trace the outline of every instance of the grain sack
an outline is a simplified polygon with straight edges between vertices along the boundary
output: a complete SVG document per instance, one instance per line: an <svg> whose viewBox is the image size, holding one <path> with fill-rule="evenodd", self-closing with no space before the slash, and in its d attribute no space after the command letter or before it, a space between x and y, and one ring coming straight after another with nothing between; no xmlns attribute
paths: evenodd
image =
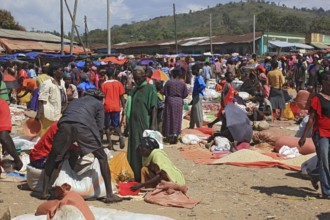
<svg viewBox="0 0 330 220"><path fill-rule="evenodd" d="M308 110L309 108L310 103L311 95L308 91L304 90L300 90L297 94L296 99L295 97L295 102L298 106L301 109Z"/></svg>
<svg viewBox="0 0 330 220"><path fill-rule="evenodd" d="M268 122L264 120L265 121L258 121L254 122L253 127L255 130L260 131L269 129L270 126Z"/></svg>
<svg viewBox="0 0 330 220"><path fill-rule="evenodd" d="M27 165L27 183L28 185L31 190L37 192L41 192L42 190L42 183L44 174L44 170L35 168L30 165Z"/></svg>
<svg viewBox="0 0 330 220"><path fill-rule="evenodd" d="M270 129L254 133L252 139L255 145L256 144L263 143L267 143L273 146L274 146L277 139L283 136L287 136L288 134L286 130L275 128L271 128L273 129Z"/></svg>
<svg viewBox="0 0 330 220"><path fill-rule="evenodd" d="M291 147L297 147L299 151L300 154L305 155L313 153L315 153L315 147L313 142L311 138L306 138L306 143L301 147L298 146L298 142L300 138L288 136L282 136L284 137L280 137L275 143L275 151L278 152L279 152L280 148L285 145Z"/></svg>

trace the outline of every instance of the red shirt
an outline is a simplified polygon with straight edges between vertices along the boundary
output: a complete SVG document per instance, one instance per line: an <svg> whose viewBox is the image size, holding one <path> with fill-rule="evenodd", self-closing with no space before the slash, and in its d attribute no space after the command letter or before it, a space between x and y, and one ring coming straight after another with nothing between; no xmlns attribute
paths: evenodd
<svg viewBox="0 0 330 220"><path fill-rule="evenodd" d="M30 153L30 159L31 161L35 161L43 158L48 156L51 150L54 137L58 129L57 125L57 121L55 121L49 128L47 131L35 145L31 152Z"/></svg>
<svg viewBox="0 0 330 220"><path fill-rule="evenodd" d="M12 127L11 116L9 107L8 102L0 98L0 132L3 131L11 131Z"/></svg>
<svg viewBox="0 0 330 220"><path fill-rule="evenodd" d="M22 68L19 72L18 77L21 78L19 77L24 77L26 80L28 77L28 76L27 72L23 69Z"/></svg>
<svg viewBox="0 0 330 220"><path fill-rule="evenodd" d="M330 137L330 118L322 114L322 108L321 103L318 97L316 96L314 96L311 101L311 108L315 110L316 111L316 115L315 122L313 128L313 133L317 130L319 130L319 133L320 137Z"/></svg>
<svg viewBox="0 0 330 220"><path fill-rule="evenodd" d="M125 92L122 83L116 80L108 80L104 82L101 87L101 91L105 94L104 111L107 112L120 112L121 108L120 107L120 96L124 94Z"/></svg>

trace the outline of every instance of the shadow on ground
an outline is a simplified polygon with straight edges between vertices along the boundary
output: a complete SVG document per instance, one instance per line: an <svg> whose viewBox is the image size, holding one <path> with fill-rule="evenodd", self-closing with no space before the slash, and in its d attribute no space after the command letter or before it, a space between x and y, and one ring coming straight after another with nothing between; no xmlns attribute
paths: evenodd
<svg viewBox="0 0 330 220"><path fill-rule="evenodd" d="M257 190L261 193L267 194L267 195L271 196L275 194L279 195L292 196L296 197L300 197L304 198L308 196L309 197L316 197L320 194L312 192L311 192L305 188L298 188L287 186L278 186L268 187L258 186L254 186L250 188L256 190Z"/></svg>
<svg viewBox="0 0 330 220"><path fill-rule="evenodd" d="M317 216L318 219L321 220L329 220L330 218L330 213L328 212L326 213L321 213L318 215Z"/></svg>
<svg viewBox="0 0 330 220"><path fill-rule="evenodd" d="M285 176L291 177L299 179L303 179L307 180L311 179L306 175L304 175L298 172L289 172L291 173L286 173Z"/></svg>

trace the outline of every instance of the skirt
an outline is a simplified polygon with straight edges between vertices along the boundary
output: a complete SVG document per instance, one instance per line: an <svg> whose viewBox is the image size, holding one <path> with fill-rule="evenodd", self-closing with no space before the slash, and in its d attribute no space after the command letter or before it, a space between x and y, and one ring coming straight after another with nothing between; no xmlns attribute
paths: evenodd
<svg viewBox="0 0 330 220"><path fill-rule="evenodd" d="M276 89L278 88L271 87L269 96L269 100L271 104L273 110L274 109L279 109L283 110L285 107L285 102L283 92L281 89Z"/></svg>

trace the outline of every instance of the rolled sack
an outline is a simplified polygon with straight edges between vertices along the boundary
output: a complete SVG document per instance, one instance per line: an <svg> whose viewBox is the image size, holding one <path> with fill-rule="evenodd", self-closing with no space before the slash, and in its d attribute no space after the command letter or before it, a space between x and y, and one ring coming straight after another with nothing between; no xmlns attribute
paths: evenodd
<svg viewBox="0 0 330 220"><path fill-rule="evenodd" d="M277 139L277 141L275 143L275 152L279 152L280 148L285 145L291 148L296 147L298 148L300 154L305 155L313 153L315 153L315 148L312 138L306 138L306 140L305 144L301 147L299 147L298 142L300 138L298 137L284 136Z"/></svg>
<svg viewBox="0 0 330 220"><path fill-rule="evenodd" d="M296 99L295 97L295 102L298 106L299 108L304 110L308 110L310 105L311 95L308 91L304 90L300 90L297 94Z"/></svg>

